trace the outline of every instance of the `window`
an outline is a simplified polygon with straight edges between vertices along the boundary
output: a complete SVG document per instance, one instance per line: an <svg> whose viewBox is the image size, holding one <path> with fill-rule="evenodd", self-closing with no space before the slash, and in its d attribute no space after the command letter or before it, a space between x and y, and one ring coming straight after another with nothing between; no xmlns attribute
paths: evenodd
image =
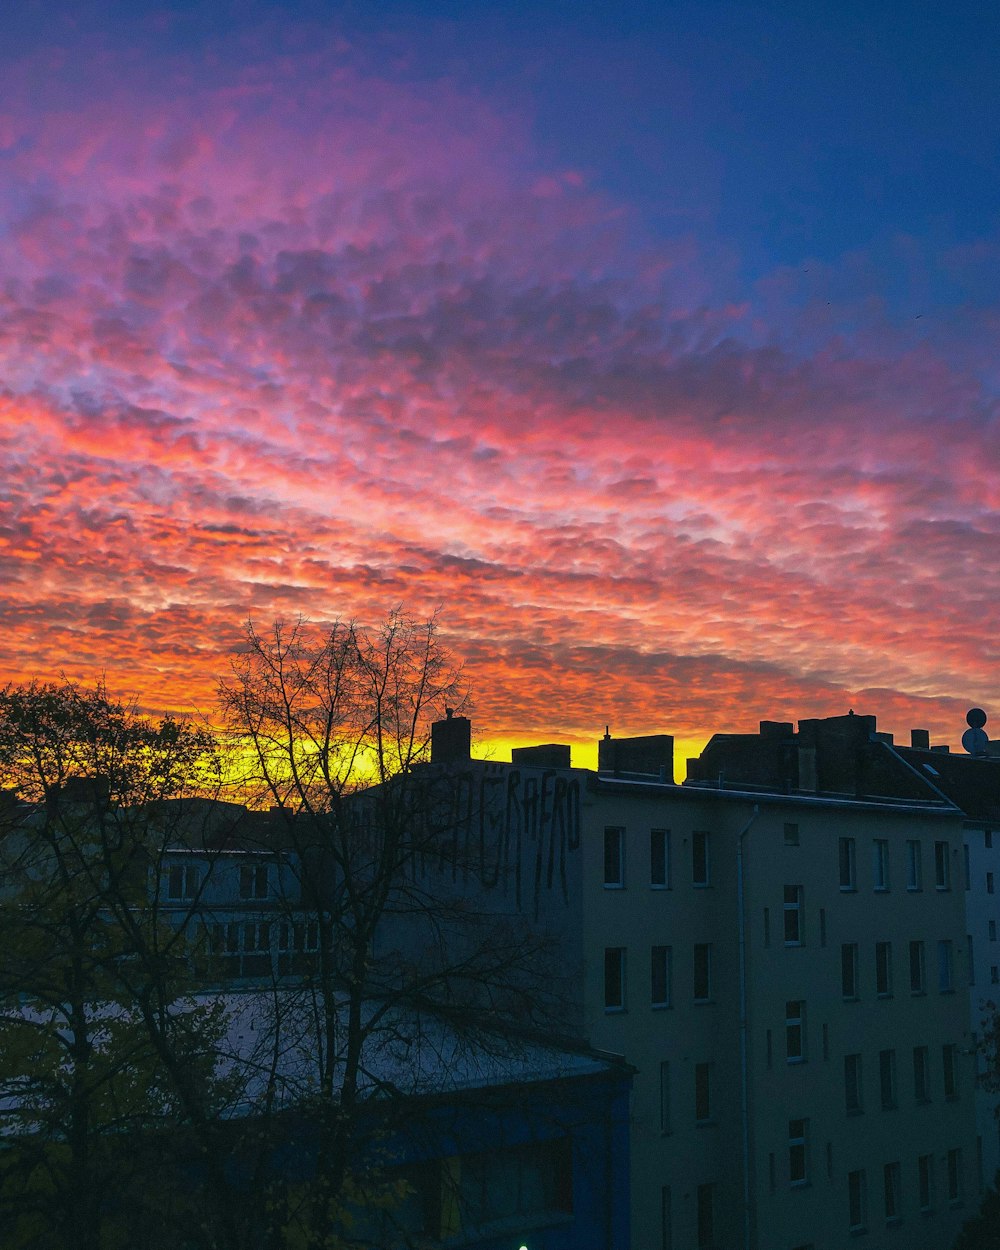
<svg viewBox="0 0 1000 1250"><path fill-rule="evenodd" d="M625 948L618 947L614 948L605 948L604 967L604 999L606 1011L623 1011L625 1007Z"/></svg>
<svg viewBox="0 0 1000 1250"><path fill-rule="evenodd" d="M867 1214L866 1209L867 1201L865 1175L864 1170L857 1170L848 1172L849 1219L849 1227L851 1232L859 1232L865 1230L867 1223Z"/></svg>
<svg viewBox="0 0 1000 1250"><path fill-rule="evenodd" d="M933 1170L933 1156L929 1154L918 1156L918 1195L919 1207L922 1213L929 1213L933 1208L934 1199Z"/></svg>
<svg viewBox="0 0 1000 1250"><path fill-rule="evenodd" d="M800 1000L786 1001L785 1033L786 1037L786 1062L791 1063L802 1062L805 1058L805 1034L804 1015L805 1003Z"/></svg>
<svg viewBox="0 0 1000 1250"><path fill-rule="evenodd" d="M916 1046L913 1050L914 1097L917 1104L930 1102L929 1077L929 1055L927 1046Z"/></svg>
<svg viewBox="0 0 1000 1250"><path fill-rule="evenodd" d="M197 893L200 881L200 875L198 867L194 865L174 865L169 868L167 886L167 898L174 901L194 899Z"/></svg>
<svg viewBox="0 0 1000 1250"><path fill-rule="evenodd" d="M708 1062L695 1064L694 1072L695 1088L695 1123L702 1124L711 1120L711 1066Z"/></svg>
<svg viewBox="0 0 1000 1250"><path fill-rule="evenodd" d="M604 831L604 888L623 888L625 866L624 862L625 844L624 836L625 830L619 827L606 827Z"/></svg>
<svg viewBox="0 0 1000 1250"><path fill-rule="evenodd" d="M886 1163L883 1168L884 1182L884 1196L885 1218L887 1222L895 1222L901 1218L901 1167L899 1162Z"/></svg>
<svg viewBox="0 0 1000 1250"><path fill-rule="evenodd" d="M963 849L964 879L964 889L968 892L971 888L970 853L969 844L964 844Z"/></svg>
<svg viewBox="0 0 1000 1250"><path fill-rule="evenodd" d="M989 828L984 831L984 841L985 849L992 849L992 832Z"/></svg>
<svg viewBox="0 0 1000 1250"><path fill-rule="evenodd" d="M435 1188L439 1197L448 1196L447 1211L441 1211L432 1232L434 1242L454 1240L458 1233L464 1243L474 1236L477 1241L491 1229L500 1230L538 1221L557 1212L573 1213L571 1142L567 1138L497 1148L443 1160ZM385 1244L396 1237L387 1237L368 1244Z"/></svg>
<svg viewBox="0 0 1000 1250"><path fill-rule="evenodd" d="M860 1114L863 1110L862 1071L862 1058L860 1052L844 1056L845 1108L848 1115Z"/></svg>
<svg viewBox="0 0 1000 1250"><path fill-rule="evenodd" d="M698 887L705 887L710 884L709 834L705 832L694 832L692 836L692 874L693 884Z"/></svg>
<svg viewBox="0 0 1000 1250"><path fill-rule="evenodd" d="M943 1083L945 1099L954 1101L958 1098L958 1093L956 1079L956 1044L943 1044L942 1049Z"/></svg>
<svg viewBox="0 0 1000 1250"><path fill-rule="evenodd" d="M887 998L892 996L892 953L891 942L877 942L875 949L876 979L876 992L878 997Z"/></svg>
<svg viewBox="0 0 1000 1250"><path fill-rule="evenodd" d="M670 1186L663 1186L661 1190L661 1250L672 1250L673 1245L672 1230L672 1198Z"/></svg>
<svg viewBox="0 0 1000 1250"><path fill-rule="evenodd" d="M763 910L763 943L765 947L770 947L770 911L766 906Z"/></svg>
<svg viewBox="0 0 1000 1250"><path fill-rule="evenodd" d="M972 934L966 934L966 948L968 985L972 986L975 985L975 973L974 944Z"/></svg>
<svg viewBox="0 0 1000 1250"><path fill-rule="evenodd" d="M789 1120L788 1127L789 1180L791 1185L803 1185L807 1183L807 1121L803 1119Z"/></svg>
<svg viewBox="0 0 1000 1250"><path fill-rule="evenodd" d="M827 941L826 908L819 908L820 934L820 946L826 948Z"/></svg>
<svg viewBox="0 0 1000 1250"><path fill-rule="evenodd" d="M710 1183L697 1185L697 1245L700 1250L708 1250L712 1245L714 1238L714 1186Z"/></svg>
<svg viewBox="0 0 1000 1250"><path fill-rule="evenodd" d="M989 941L994 942L997 940L997 924L996 920L989 920L988 925L988 935Z"/></svg>
<svg viewBox="0 0 1000 1250"><path fill-rule="evenodd" d="M668 829L651 829L650 834L650 884L653 889L668 889L670 884L670 834Z"/></svg>
<svg viewBox="0 0 1000 1250"><path fill-rule="evenodd" d="M986 872L986 890L988 894L992 894L995 892L994 887L994 872Z"/></svg>
<svg viewBox="0 0 1000 1250"><path fill-rule="evenodd" d="M950 890L949 844L945 841L936 841L934 845L935 861L935 885L938 890Z"/></svg>
<svg viewBox="0 0 1000 1250"><path fill-rule="evenodd" d="M651 1006L656 1007L670 1007L672 998L672 949L667 946L652 946L651 951Z"/></svg>
<svg viewBox="0 0 1000 1250"><path fill-rule="evenodd" d="M842 944L842 995L845 1000L856 1000L858 996L858 947L856 943Z"/></svg>
<svg viewBox="0 0 1000 1250"><path fill-rule="evenodd" d="M784 822L784 844L787 846L799 846L800 842L799 828L798 823Z"/></svg>
<svg viewBox="0 0 1000 1250"><path fill-rule="evenodd" d="M920 941L910 941L909 946L910 985L912 994L922 994L926 992L924 941Z"/></svg>
<svg viewBox="0 0 1000 1250"><path fill-rule="evenodd" d="M798 885L784 885L784 942L786 946L802 944L802 887Z"/></svg>
<svg viewBox="0 0 1000 1250"><path fill-rule="evenodd" d="M921 844L919 840L908 840L907 845L907 890L912 891L922 891L922 861Z"/></svg>
<svg viewBox="0 0 1000 1250"><path fill-rule="evenodd" d="M875 839L873 845L873 884L876 891L889 891L889 845L887 839Z"/></svg>
<svg viewBox="0 0 1000 1250"><path fill-rule="evenodd" d="M671 1131L670 1090L670 1061L661 1061L660 1066L660 1132L667 1135Z"/></svg>
<svg viewBox="0 0 1000 1250"><path fill-rule="evenodd" d="M711 944L695 944L693 951L693 974L694 992L693 997L696 1002L706 1002L710 1000L711 994Z"/></svg>
<svg viewBox="0 0 1000 1250"><path fill-rule="evenodd" d="M956 1148L948 1150L947 1157L948 1201L956 1206L961 1200L962 1185L961 1168L961 1150Z"/></svg>
<svg viewBox="0 0 1000 1250"><path fill-rule="evenodd" d="M767 1069L771 1069L773 1062L772 1031L769 1029L766 1030L766 1065Z"/></svg>
<svg viewBox="0 0 1000 1250"><path fill-rule="evenodd" d="M242 925L243 933L242 949L248 953L261 953L269 950L270 944L270 927L268 923L247 922Z"/></svg>
<svg viewBox="0 0 1000 1250"><path fill-rule="evenodd" d="M240 866L240 899L263 899L267 897L268 891L268 867L264 864L249 864Z"/></svg>
<svg viewBox="0 0 1000 1250"><path fill-rule="evenodd" d="M1000 984L1000 973L998 973L998 965L991 965L990 970L990 976L991 984Z"/></svg>
<svg viewBox="0 0 1000 1250"><path fill-rule="evenodd" d="M942 994L952 992L954 988L953 979L953 944L951 940L940 940L937 945L938 955L938 970L939 990Z"/></svg>
<svg viewBox="0 0 1000 1250"><path fill-rule="evenodd" d="M841 890L856 890L856 872L855 839L851 838L839 838L839 881Z"/></svg>
<svg viewBox="0 0 1000 1250"><path fill-rule="evenodd" d="M895 1109L897 1105L896 1064L896 1054L894 1049L880 1050L879 1057L879 1064L881 1103L883 1110Z"/></svg>

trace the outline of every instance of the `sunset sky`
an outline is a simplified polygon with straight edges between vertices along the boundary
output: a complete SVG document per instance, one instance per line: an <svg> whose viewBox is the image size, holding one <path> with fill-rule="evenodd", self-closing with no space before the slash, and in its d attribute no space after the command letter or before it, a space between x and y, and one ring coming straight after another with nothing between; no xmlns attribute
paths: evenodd
<svg viewBox="0 0 1000 1250"><path fill-rule="evenodd" d="M396 605L439 617L448 645L466 663L480 747L563 740L584 765L599 734L674 733L683 756L713 732L856 709L903 736L912 726L957 745L973 703L1000 718L1000 16L985 3L901 3L543 3L478 0L337 3L5 2L0 25L0 678L99 675L152 711L214 711L215 688L247 618L378 619Z"/></svg>

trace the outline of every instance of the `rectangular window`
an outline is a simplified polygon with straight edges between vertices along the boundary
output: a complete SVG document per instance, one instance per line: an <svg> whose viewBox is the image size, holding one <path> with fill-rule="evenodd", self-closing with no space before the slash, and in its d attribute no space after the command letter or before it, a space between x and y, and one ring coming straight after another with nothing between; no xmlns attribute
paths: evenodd
<svg viewBox="0 0 1000 1250"><path fill-rule="evenodd" d="M695 944L693 950L693 997L696 1002L708 1002L711 997L711 944Z"/></svg>
<svg viewBox="0 0 1000 1250"><path fill-rule="evenodd" d="M876 981L876 991L879 998L887 998L892 996L892 948L890 942L878 942L875 947Z"/></svg>
<svg viewBox="0 0 1000 1250"><path fill-rule="evenodd" d="M922 891L922 861L921 844L919 840L908 840L907 845L907 890L912 891Z"/></svg>
<svg viewBox="0 0 1000 1250"><path fill-rule="evenodd" d="M862 1058L860 1053L844 1055L845 1108L848 1115L860 1114L863 1110L862 1069Z"/></svg>
<svg viewBox="0 0 1000 1250"><path fill-rule="evenodd" d="M698 1250L710 1250L714 1240L714 1187L712 1183L697 1185L697 1242Z"/></svg>
<svg viewBox="0 0 1000 1250"><path fill-rule="evenodd" d="M929 1073L929 1054L927 1046L916 1046L913 1051L914 1098L918 1104L930 1102Z"/></svg>
<svg viewBox="0 0 1000 1250"><path fill-rule="evenodd" d="M964 875L964 889L968 892L971 888L970 851L968 844L964 844L963 849Z"/></svg>
<svg viewBox="0 0 1000 1250"><path fill-rule="evenodd" d="M765 907L763 910L763 943L765 947L770 947L770 917L769 908Z"/></svg>
<svg viewBox="0 0 1000 1250"><path fill-rule="evenodd" d="M604 967L604 999L606 1011L623 1011L625 1007L625 948L605 948Z"/></svg>
<svg viewBox="0 0 1000 1250"><path fill-rule="evenodd" d="M624 887L624 878L625 830L620 827L606 827L604 831L604 888L615 888L619 889Z"/></svg>
<svg viewBox="0 0 1000 1250"><path fill-rule="evenodd" d="M956 1100L958 1096L956 1077L956 1057L957 1049L955 1044L943 1044L942 1049L943 1083L944 1095L947 1100Z"/></svg>
<svg viewBox="0 0 1000 1250"><path fill-rule="evenodd" d="M660 1066L660 1130L664 1135L671 1132L670 1070L670 1061L661 1061Z"/></svg>
<svg viewBox="0 0 1000 1250"><path fill-rule="evenodd" d="M791 1063L803 1062L805 1058L805 1032L804 1015L805 1003L800 1000L786 1001L785 1033L786 1037L786 1062Z"/></svg>
<svg viewBox="0 0 1000 1250"><path fill-rule="evenodd" d="M839 879L840 889L846 891L856 889L856 866L855 839L843 837L839 839Z"/></svg>
<svg viewBox="0 0 1000 1250"><path fill-rule="evenodd" d="M193 865L174 865L169 868L167 887L167 898L172 901L189 901L195 898L200 881L200 875L198 867Z"/></svg>
<svg viewBox="0 0 1000 1250"><path fill-rule="evenodd" d="M901 1166L899 1162L892 1162L884 1165L884 1196L885 1218L887 1222L895 1222L901 1218Z"/></svg>
<svg viewBox="0 0 1000 1250"><path fill-rule="evenodd" d="M912 994L922 994L926 992L926 980L924 942L921 940L909 942L910 985Z"/></svg>
<svg viewBox="0 0 1000 1250"><path fill-rule="evenodd" d="M695 831L692 836L692 876L693 884L697 887L707 887L710 883L709 833Z"/></svg>
<svg viewBox="0 0 1000 1250"><path fill-rule="evenodd" d="M784 844L787 846L799 846L800 842L799 828L798 823L784 822Z"/></svg>
<svg viewBox="0 0 1000 1250"><path fill-rule="evenodd" d="M695 1117L696 1123L702 1124L711 1120L711 1065L707 1063L697 1063L694 1070L695 1088Z"/></svg>
<svg viewBox="0 0 1000 1250"><path fill-rule="evenodd" d="M991 984L1000 984L1000 973L997 965L991 965L990 970L990 976Z"/></svg>
<svg viewBox="0 0 1000 1250"><path fill-rule="evenodd" d="M934 1180L933 1157L930 1153L918 1157L918 1197L920 1212L927 1213L933 1210L934 1200Z"/></svg>
<svg viewBox="0 0 1000 1250"><path fill-rule="evenodd" d="M945 841L936 841L934 845L935 863L935 885L938 890L950 890L950 877L949 844Z"/></svg>
<svg viewBox="0 0 1000 1250"><path fill-rule="evenodd" d="M865 1172L862 1170L848 1172L849 1220L849 1228L851 1232L861 1232L866 1228L867 1224Z"/></svg>
<svg viewBox="0 0 1000 1250"><path fill-rule="evenodd" d="M986 872L986 890L988 894L994 894L994 876L993 872Z"/></svg>
<svg viewBox="0 0 1000 1250"><path fill-rule="evenodd" d="M880 1089L882 1110L896 1109L897 1105L896 1062L896 1054L894 1049L880 1050L879 1057Z"/></svg>
<svg viewBox="0 0 1000 1250"><path fill-rule="evenodd" d="M240 869L240 899L263 899L267 897L268 891L268 865L256 864L258 865L242 865Z"/></svg>
<svg viewBox="0 0 1000 1250"><path fill-rule="evenodd" d="M947 1157L948 1199L949 1203L957 1205L961 1201L962 1191L961 1160L961 1150L956 1148L948 1150Z"/></svg>
<svg viewBox="0 0 1000 1250"><path fill-rule="evenodd" d="M666 829L651 829L650 834L650 883L652 889L668 889L670 884L670 832Z"/></svg>
<svg viewBox="0 0 1000 1250"><path fill-rule="evenodd" d="M992 832L989 828L984 831L984 843L985 849L992 849Z"/></svg>
<svg viewBox="0 0 1000 1250"><path fill-rule="evenodd" d="M766 1067L770 1070L772 1066L773 1060L772 1033L771 1029L766 1029Z"/></svg>
<svg viewBox="0 0 1000 1250"><path fill-rule="evenodd" d="M788 1121L788 1142L789 1180L791 1185L804 1185L808 1182L807 1165L807 1121L803 1119L797 1119Z"/></svg>
<svg viewBox="0 0 1000 1250"><path fill-rule="evenodd" d="M842 995L845 1000L856 1000L859 996L858 973L858 947L856 943L842 944Z"/></svg>
<svg viewBox="0 0 1000 1250"><path fill-rule="evenodd" d="M653 946L651 950L651 1006L656 1007L670 1007L672 999L672 948L667 946Z"/></svg>
<svg viewBox="0 0 1000 1250"><path fill-rule="evenodd" d="M997 939L997 924L996 920L989 920L988 925L988 937L990 942L995 942Z"/></svg>
<svg viewBox="0 0 1000 1250"><path fill-rule="evenodd" d="M953 945L952 940L939 940L937 945L938 957L938 970L939 992L944 993L950 993L954 990L953 973Z"/></svg>
<svg viewBox="0 0 1000 1250"><path fill-rule="evenodd" d="M802 944L803 937L802 914L802 887L798 885L784 885L784 942L786 946Z"/></svg>
<svg viewBox="0 0 1000 1250"><path fill-rule="evenodd" d="M875 891L888 891L890 887L889 880L889 844L887 839L875 839L873 843L873 883Z"/></svg>
<svg viewBox="0 0 1000 1250"><path fill-rule="evenodd" d="M971 987L975 985L975 970L974 947L973 938L971 934L967 934L967 948L966 952L967 962L967 971L968 983Z"/></svg>
<svg viewBox="0 0 1000 1250"><path fill-rule="evenodd" d="M661 1190L661 1250L673 1250L672 1225L672 1195L670 1186L663 1186Z"/></svg>
<svg viewBox="0 0 1000 1250"><path fill-rule="evenodd" d="M827 935L826 912L825 908L819 908L820 934L820 945L825 948L827 943Z"/></svg>

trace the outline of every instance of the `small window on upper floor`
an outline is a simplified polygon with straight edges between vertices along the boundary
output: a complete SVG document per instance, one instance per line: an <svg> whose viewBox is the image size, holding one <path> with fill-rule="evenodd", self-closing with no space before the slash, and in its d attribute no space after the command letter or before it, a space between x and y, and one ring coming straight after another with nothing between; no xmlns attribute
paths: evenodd
<svg viewBox="0 0 1000 1250"><path fill-rule="evenodd" d="M197 893L200 882L200 873L198 867L194 865L174 865L169 868L167 876L167 899L173 901L189 901L194 899Z"/></svg>
<svg viewBox="0 0 1000 1250"><path fill-rule="evenodd" d="M652 889L666 889L670 887L670 831L663 828L650 830L650 883Z"/></svg>
<svg viewBox="0 0 1000 1250"><path fill-rule="evenodd" d="M854 891L857 887L855 838L841 837L838 845L839 863L839 883L841 891Z"/></svg>
<svg viewBox="0 0 1000 1250"><path fill-rule="evenodd" d="M992 830L986 829L984 832L984 841L985 849L992 849Z"/></svg>
<svg viewBox="0 0 1000 1250"><path fill-rule="evenodd" d="M620 827L606 827L604 831L604 888L623 888L625 883L625 829Z"/></svg>
<svg viewBox="0 0 1000 1250"><path fill-rule="evenodd" d="M710 883L710 868L709 833L702 831L695 831L692 836L692 882L697 887L707 887Z"/></svg>
<svg viewBox="0 0 1000 1250"><path fill-rule="evenodd" d="M784 885L783 919L784 923L784 944L789 947L803 944L803 920L802 916L803 900L803 891L801 885Z"/></svg>
<svg viewBox="0 0 1000 1250"><path fill-rule="evenodd" d="M934 845L935 851L935 885L938 890L950 890L950 875L949 844L945 841L936 841Z"/></svg>
<svg viewBox="0 0 1000 1250"><path fill-rule="evenodd" d="M265 899L268 894L268 868L266 864L250 864L240 866L240 899Z"/></svg>
<svg viewBox="0 0 1000 1250"><path fill-rule="evenodd" d="M784 844L787 846L799 846L800 842L799 825L793 822L784 822Z"/></svg>
<svg viewBox="0 0 1000 1250"><path fill-rule="evenodd" d="M921 844L919 840L907 840L907 890L913 892L922 890L922 859Z"/></svg>
<svg viewBox="0 0 1000 1250"><path fill-rule="evenodd" d="M873 843L873 887L875 891L886 892L890 889L889 874L889 844L887 839L875 839Z"/></svg>

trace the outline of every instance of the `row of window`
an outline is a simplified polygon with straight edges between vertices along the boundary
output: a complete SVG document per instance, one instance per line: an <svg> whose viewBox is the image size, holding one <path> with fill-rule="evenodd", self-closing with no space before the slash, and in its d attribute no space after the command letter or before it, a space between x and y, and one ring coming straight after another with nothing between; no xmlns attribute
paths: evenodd
<svg viewBox="0 0 1000 1250"><path fill-rule="evenodd" d="M838 844L839 883L841 891L855 891L858 887L856 839L852 837L840 837ZM878 892L887 892L891 889L890 844L888 839L872 839L872 888ZM921 840L911 839L905 843L905 877L907 890L913 892L923 890L923 852ZM934 841L934 880L936 890L947 890L951 889L950 846L947 841Z"/></svg>
<svg viewBox="0 0 1000 1250"><path fill-rule="evenodd" d="M852 1234L866 1231L869 1225L868 1177L865 1168L848 1172L848 1211L849 1227ZM901 1162L895 1161L883 1165L881 1183L883 1212L886 1223L898 1223L903 1217L903 1176ZM930 1214L935 1208L935 1160L932 1154L919 1155L916 1161L916 1176L918 1207L921 1214ZM959 1147L947 1151L945 1158L946 1196L949 1204L958 1205L962 1199L962 1153Z"/></svg>
<svg viewBox="0 0 1000 1250"><path fill-rule="evenodd" d="M670 889L672 884L671 832L667 828L650 829L649 842L649 886L654 889ZM609 889L624 888L626 880L625 828L621 827L606 827L604 831L604 885ZM692 884L703 888L710 883L709 833L698 831L692 834Z"/></svg>
<svg viewBox="0 0 1000 1250"><path fill-rule="evenodd" d="M715 1244L715 1186L712 1182L697 1185L695 1196L696 1208L696 1250L710 1250ZM663 1186L661 1190L661 1244L665 1249L673 1247L673 1209L672 1190L670 1186Z"/></svg>
<svg viewBox="0 0 1000 1250"><path fill-rule="evenodd" d="M176 864L170 866L166 874L166 896L169 901L192 901L197 897L202 881L202 866L195 864ZM239 896L241 900L260 900L268 897L269 883L269 870L267 864L246 864L239 867Z"/></svg>
<svg viewBox="0 0 1000 1250"><path fill-rule="evenodd" d="M864 1110L863 1060L860 1052L844 1056L845 1109L849 1115L861 1114ZM895 1048L879 1051L878 1072L880 1102L883 1111L898 1108L897 1061ZM923 1044L912 1049L912 1064L913 1098L915 1103L924 1104L931 1101L931 1085L929 1048ZM946 1100L958 1099L957 1066L957 1045L948 1042L941 1047L942 1089Z"/></svg>
<svg viewBox="0 0 1000 1250"><path fill-rule="evenodd" d="M627 948L622 947L607 947L604 953L604 1004L606 1011L624 1011L627 1005L626 988ZM664 945L655 945L650 948L650 1006L656 1008L670 1007L673 1003L673 947ZM692 947L692 996L695 1003L710 1002L712 994L712 943L697 943Z"/></svg>
<svg viewBox="0 0 1000 1250"><path fill-rule="evenodd" d="M841 945L841 963L842 997L847 1001L855 1001L861 998L859 968L859 947L857 943L846 943ZM880 942L875 944L875 980L877 997L889 998L893 993L893 951L891 942ZM911 940L909 944L909 985L911 995L921 995L927 993L926 956L924 940ZM936 943L938 989L941 994L954 992L954 945L951 939L942 939Z"/></svg>

